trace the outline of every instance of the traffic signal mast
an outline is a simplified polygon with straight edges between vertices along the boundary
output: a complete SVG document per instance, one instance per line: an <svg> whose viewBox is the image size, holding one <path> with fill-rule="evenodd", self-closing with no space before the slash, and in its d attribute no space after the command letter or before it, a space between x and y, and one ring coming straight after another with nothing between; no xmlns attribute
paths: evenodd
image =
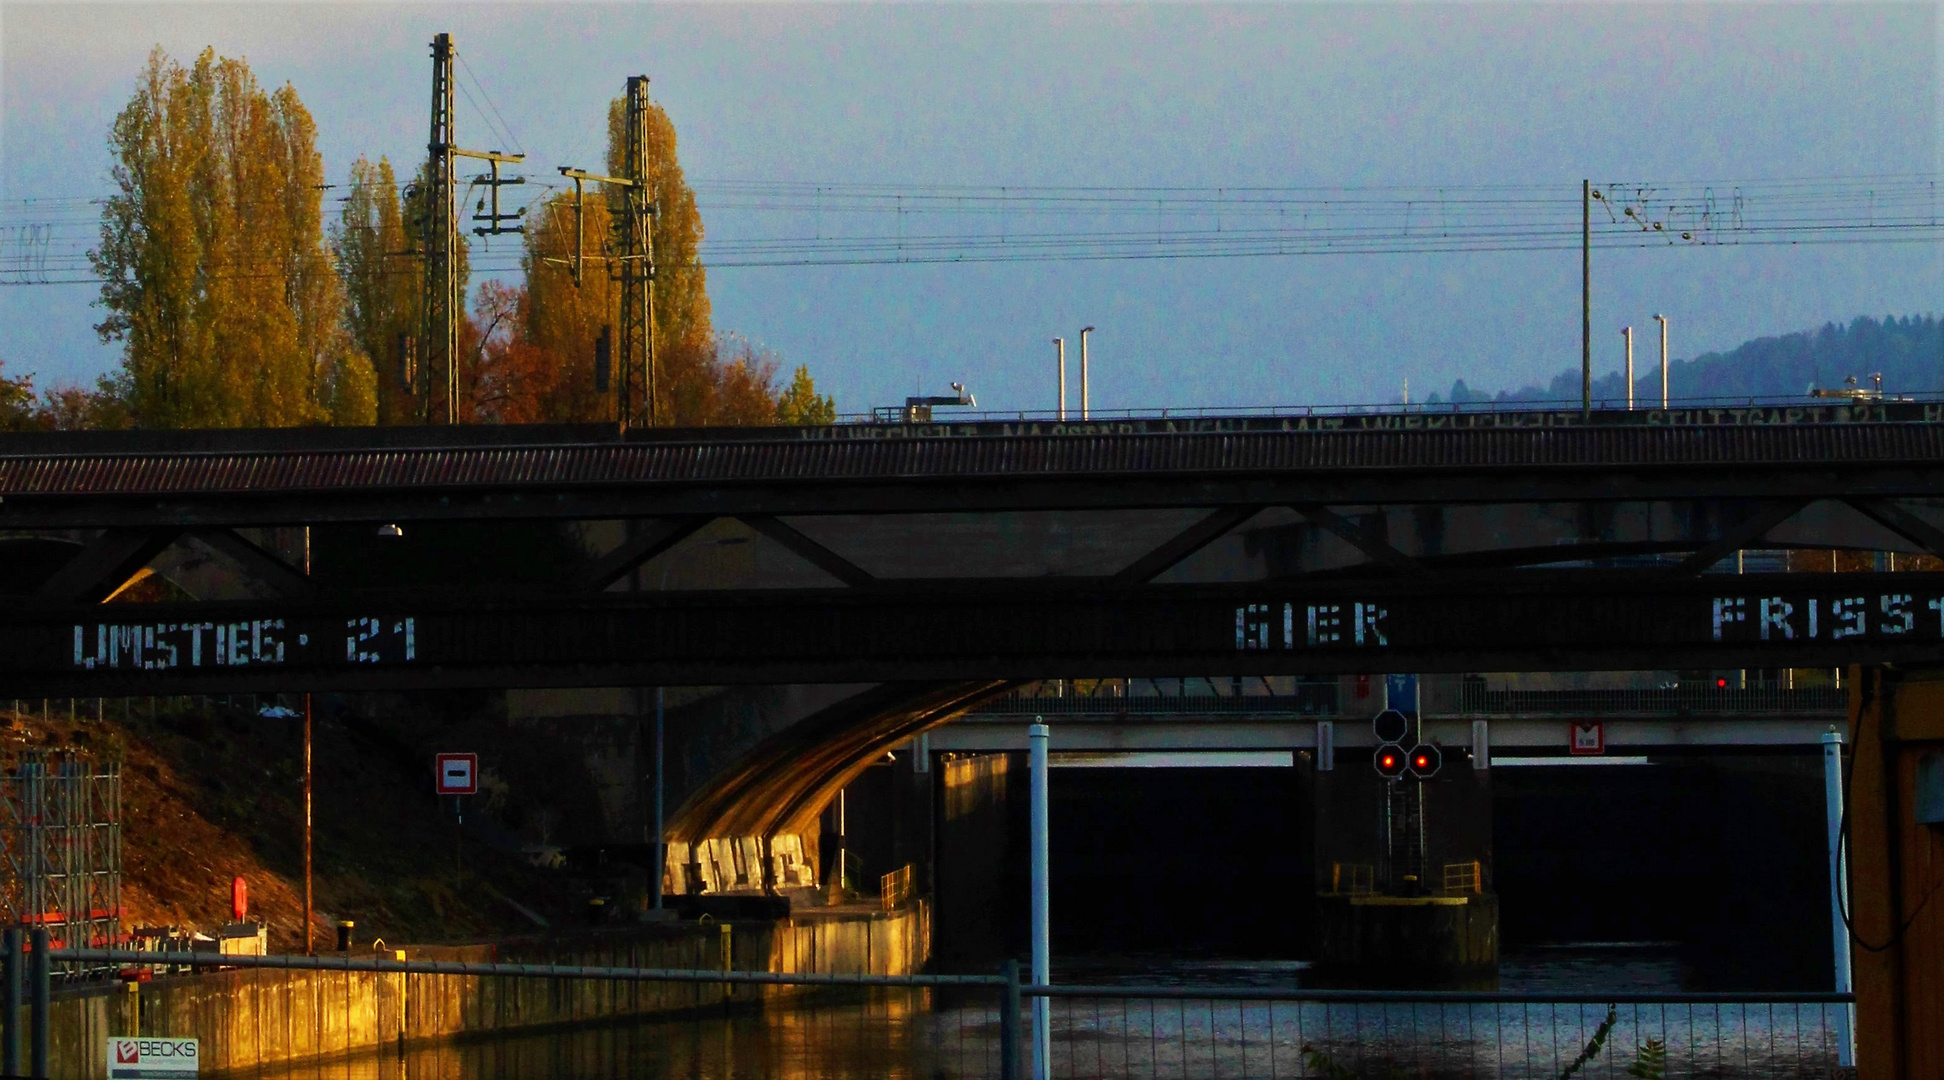
<svg viewBox="0 0 1944 1080"><path fill-rule="evenodd" d="M1408 714L1397 708L1388 708L1373 717L1373 730L1380 743L1373 755L1373 767L1386 781L1381 829L1385 839L1383 875L1389 891L1410 895L1421 893L1427 861L1423 782L1432 779L1442 766L1442 751L1434 744L1423 740L1414 701L1407 703L1413 706ZM1408 778L1420 782L1407 786L1401 782Z"/></svg>

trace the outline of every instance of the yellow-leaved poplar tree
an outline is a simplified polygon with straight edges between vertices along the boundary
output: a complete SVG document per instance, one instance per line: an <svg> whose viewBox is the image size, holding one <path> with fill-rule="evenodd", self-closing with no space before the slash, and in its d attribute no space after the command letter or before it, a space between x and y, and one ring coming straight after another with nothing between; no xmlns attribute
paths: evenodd
<svg viewBox="0 0 1944 1080"><path fill-rule="evenodd" d="M343 327L344 291L324 245L322 214L323 175L313 121L291 86L266 93L244 62L205 51L186 69L157 48L149 57L132 98L114 122L109 139L116 193L104 202L99 245L89 256L103 282L98 303L108 314L96 329L104 339L124 342L124 358L113 385L134 422L144 427L220 427L373 422L376 382L369 361Z"/></svg>

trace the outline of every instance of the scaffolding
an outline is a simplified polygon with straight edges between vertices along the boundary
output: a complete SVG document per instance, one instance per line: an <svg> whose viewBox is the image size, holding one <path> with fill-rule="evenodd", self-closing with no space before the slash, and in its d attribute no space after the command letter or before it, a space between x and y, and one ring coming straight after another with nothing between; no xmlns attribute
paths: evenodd
<svg viewBox="0 0 1944 1080"><path fill-rule="evenodd" d="M0 772L0 921L9 926L47 927L56 947L115 948L121 941L121 780L119 764L95 762L71 753L24 750Z"/></svg>

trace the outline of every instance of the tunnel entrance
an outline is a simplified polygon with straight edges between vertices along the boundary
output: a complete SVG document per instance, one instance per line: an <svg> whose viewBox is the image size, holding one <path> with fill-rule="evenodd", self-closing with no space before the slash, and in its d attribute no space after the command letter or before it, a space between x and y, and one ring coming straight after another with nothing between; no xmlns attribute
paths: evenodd
<svg viewBox="0 0 1944 1080"><path fill-rule="evenodd" d="M1309 945L1313 830L1306 770L1286 751L1271 755L1174 754L1132 756L1142 764L1080 763L1057 753L1049 773L1051 928L1055 957L1166 956L1266 959L1301 957ZM986 755L946 766L938 819L936 955L953 970L983 970L998 958L1025 953L1029 881L1028 780L1024 753ZM1196 761L1247 758L1253 766L1196 765Z"/></svg>
<svg viewBox="0 0 1944 1080"><path fill-rule="evenodd" d="M1306 946L1310 903L1310 811L1300 771L1285 751L1280 765L1214 766L1194 764L1215 755L1158 755L1134 767L1067 763L1049 770L1049 795L1052 931L1057 955L1150 954L1262 958L1294 957Z"/></svg>
<svg viewBox="0 0 1944 1080"><path fill-rule="evenodd" d="M1638 764L1511 766L1493 763L1494 874L1501 901L1501 937L1508 951L1573 943L1665 943L1688 961L1695 988L1827 989L1831 947L1822 761L1819 754L1794 751L1640 758Z"/></svg>

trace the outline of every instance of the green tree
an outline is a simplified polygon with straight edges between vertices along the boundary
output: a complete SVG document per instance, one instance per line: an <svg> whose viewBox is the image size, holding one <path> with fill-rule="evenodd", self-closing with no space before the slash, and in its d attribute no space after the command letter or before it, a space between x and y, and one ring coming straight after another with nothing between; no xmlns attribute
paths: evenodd
<svg viewBox="0 0 1944 1080"><path fill-rule="evenodd" d="M833 423L836 416L834 398L817 394L807 366L798 365L791 382L778 397L776 409L778 422L794 425L816 425Z"/></svg>
<svg viewBox="0 0 1944 1080"><path fill-rule="evenodd" d="M17 378L9 378L4 372L4 361L0 361L0 431L35 430L41 426L34 404L35 398L31 374Z"/></svg>
<svg viewBox="0 0 1944 1080"><path fill-rule="evenodd" d="M128 104L114 121L109 138L116 192L103 206L99 246L89 256L103 283L98 303L108 314L96 329L103 339L124 341L123 365L113 384L135 422L148 427L279 426L321 422L370 423L374 410L370 363L343 328L343 291L323 243L321 198L324 184L313 121L291 86L266 94L244 62L205 51L186 69L158 49L152 52Z"/></svg>

